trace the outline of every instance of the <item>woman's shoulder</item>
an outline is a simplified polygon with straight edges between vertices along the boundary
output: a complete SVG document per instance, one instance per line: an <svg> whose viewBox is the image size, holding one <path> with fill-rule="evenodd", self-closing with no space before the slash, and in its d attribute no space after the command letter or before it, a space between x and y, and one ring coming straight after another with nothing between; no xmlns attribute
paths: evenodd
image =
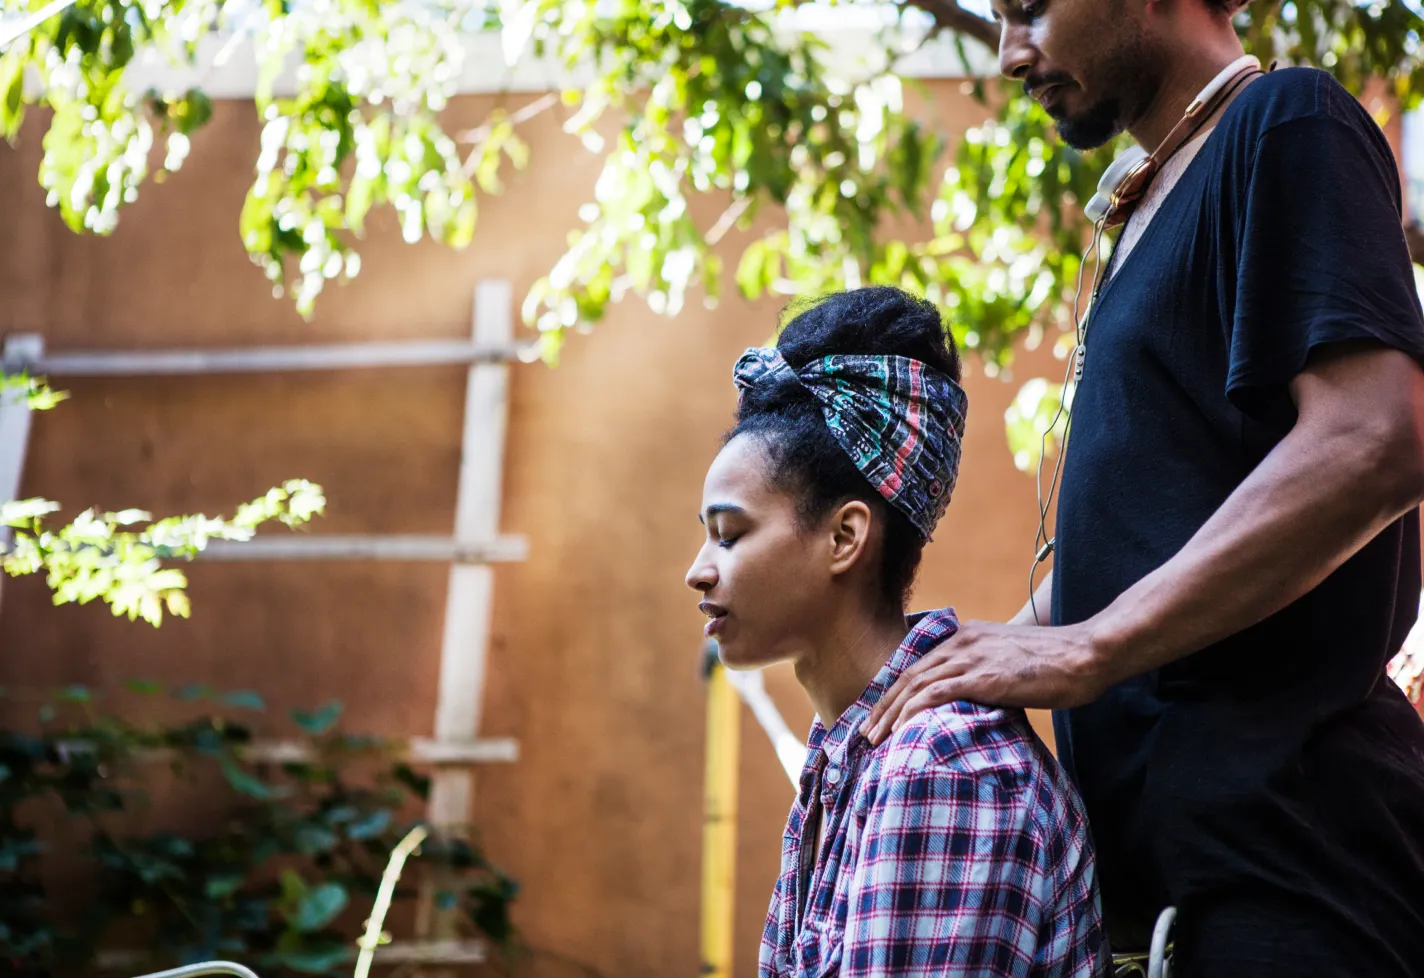
<svg viewBox="0 0 1424 978"><path fill-rule="evenodd" d="M875 750L883 778L914 778L956 776L990 779L1009 789L1025 786L1044 765L1044 751L1022 710L957 701L920 712Z"/></svg>

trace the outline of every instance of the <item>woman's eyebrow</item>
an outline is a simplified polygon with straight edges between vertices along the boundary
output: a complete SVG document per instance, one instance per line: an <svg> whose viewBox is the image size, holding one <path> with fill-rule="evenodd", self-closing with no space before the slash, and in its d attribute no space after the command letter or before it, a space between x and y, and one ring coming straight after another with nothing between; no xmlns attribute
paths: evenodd
<svg viewBox="0 0 1424 978"><path fill-rule="evenodd" d="M699 520L705 523L705 519L713 517L722 514L745 515L745 510L741 507L734 504L726 503L715 503L706 508L705 514L699 514Z"/></svg>

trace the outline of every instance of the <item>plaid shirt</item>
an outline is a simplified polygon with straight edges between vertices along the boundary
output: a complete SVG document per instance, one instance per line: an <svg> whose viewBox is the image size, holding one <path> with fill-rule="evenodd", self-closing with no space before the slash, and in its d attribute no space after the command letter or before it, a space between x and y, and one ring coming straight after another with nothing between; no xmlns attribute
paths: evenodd
<svg viewBox="0 0 1424 978"><path fill-rule="evenodd" d="M857 702L828 731L817 717L810 736L808 758L784 836L781 870L762 939L759 971L761 978L926 978L936 976L1105 976L1110 955L1102 929L1093 855L1081 802L1048 750L1037 740L1021 711L996 709L960 702L922 712L878 747L871 747L857 730L874 704L903 671L958 628L952 610L924 615ZM813 854L819 819L826 825L821 856Z"/></svg>

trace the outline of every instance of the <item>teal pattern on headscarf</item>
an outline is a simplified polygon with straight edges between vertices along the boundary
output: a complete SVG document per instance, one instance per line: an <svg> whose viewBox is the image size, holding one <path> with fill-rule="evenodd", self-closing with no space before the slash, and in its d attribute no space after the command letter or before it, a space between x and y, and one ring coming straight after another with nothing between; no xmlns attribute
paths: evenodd
<svg viewBox="0 0 1424 978"><path fill-rule="evenodd" d="M927 540L947 508L957 477L967 409L967 395L957 383L942 372L922 362L900 356L830 355L813 360L798 369L790 367L775 347L749 348L733 369L739 392L769 381L795 379L820 402L828 428L855 465L882 497L906 515Z"/></svg>

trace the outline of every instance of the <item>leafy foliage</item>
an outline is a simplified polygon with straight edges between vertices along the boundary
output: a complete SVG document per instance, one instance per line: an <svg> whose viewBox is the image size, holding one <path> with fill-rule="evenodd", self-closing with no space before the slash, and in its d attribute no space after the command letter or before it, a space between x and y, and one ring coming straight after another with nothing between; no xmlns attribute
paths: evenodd
<svg viewBox="0 0 1424 978"><path fill-rule="evenodd" d="M0 899L0 945L9 973L42 975L62 965L93 969L101 951L151 951L156 966L235 956L268 973L339 974L354 952L354 926L374 899L387 854L407 829L407 814L427 783L395 758L399 744L332 730L341 705L332 703L317 713L326 723L308 758L278 764L252 757L252 729L226 715L227 708L260 709L260 697L248 691L218 696L203 687L173 690L175 701L209 704L211 711L188 722L170 725L138 724L94 712L99 693L74 686L43 697L40 734L0 729L0 869L7 881ZM417 861L444 868L452 888L438 895L442 907L457 910L465 933L486 937L498 948L511 948L515 937L508 912L518 888L465 838L443 837L425 843ZM225 786L223 819L217 829L195 837L167 830L135 835L125 829L145 807L144 778L162 758L211 803L214 784ZM56 920L37 872L44 850L33 825L58 802L66 814L59 838L76 843L97 876L97 896L77 920ZM149 697L162 692L158 684L134 682L129 690ZM293 713L297 726L310 730L310 715ZM414 889L408 884L396 896L408 898Z"/></svg>
<svg viewBox="0 0 1424 978"><path fill-rule="evenodd" d="M46 517L62 508L58 503L40 498L0 501L0 568L13 577L44 572L55 605L99 599L109 605L116 616L125 615L132 621L140 617L158 628L165 612L186 618L190 610L186 575L177 568L163 566L164 559L193 559L212 540L250 541L260 525L274 521L299 528L324 510L325 498L321 487L305 480L290 480L238 508L232 519L210 518L200 514L154 520L150 513L135 509L113 512L85 511L68 524L54 529L46 525ZM43 379L17 372L0 376L0 397L22 400L30 410L48 410L69 396L65 392L53 391ZM141 530L123 529L145 521L149 524Z"/></svg>
<svg viewBox="0 0 1424 978"><path fill-rule="evenodd" d="M12 538L0 557L0 567L13 577L44 571L56 605L74 602L84 604L99 598L110 606L115 616L140 617L156 627L161 624L165 608L169 614L187 618L190 608L183 571L163 564L164 559L194 557L213 539L243 541L251 539L260 525L274 520L293 527L303 525L325 508L322 488L304 480L292 480L241 506L230 520L196 515L171 517L151 522L151 514L138 510L107 512L86 511L64 527L47 528L44 517L60 509L59 503L37 498L0 503L0 525L12 529ZM145 521L149 524L141 530L123 529Z"/></svg>
<svg viewBox="0 0 1424 978"><path fill-rule="evenodd" d="M644 296L653 310L673 315L682 308L689 286L700 280L709 299L718 296L721 269L711 249L733 225L747 226L764 203L784 209L786 226L750 244L739 263L736 280L744 294L820 288L838 282L873 259L878 221L900 209L913 209L927 191L941 142L904 114L900 81L885 70L857 83L828 73L814 37L778 35L767 16L718 0L689 0L650 7L634 0L595 5L540 0L522 11L536 40L549 40L570 63L587 58L600 66L599 79L573 99L581 108L565 127L597 151L605 145L594 125L612 108L628 119L613 141L591 203L580 212L585 225L571 236L570 249L526 300L525 315L539 325L551 353L566 329L601 318L608 303L629 292ZM689 199L710 193L726 201L726 208L711 227L703 230L690 214ZM505 38L521 32L522 21L504 23Z"/></svg>
<svg viewBox="0 0 1424 978"><path fill-rule="evenodd" d="M575 110L564 128L605 163L564 255L531 290L523 307L553 358L568 330L586 328L626 295L639 295L657 312L675 315L696 291L715 302L724 284L717 246L772 207L773 226L741 243L734 282L744 296L803 294L869 282L895 282L940 302L960 342L980 352L991 374L1005 369L1020 338L1035 342L1072 324L1070 305L1087 230L1079 208L1109 160L1107 151L1084 157L1059 143L1042 111L1009 89L974 83L990 121L966 134L941 180L943 147L960 133L938 133L906 110L896 59L938 33L948 33L962 54L996 39L995 25L953 0L907 0L895 5L858 62L828 57L824 44L783 21L807 0L751 5L722 0L447 0L377 4L364 0L317 0L287 4L231 0L83 0L0 58L0 131L14 139L26 104L53 108L40 180L73 227L107 233L143 178L155 133L167 133L166 170L176 168L210 109L199 92L132 94L123 81L137 49L152 46L177 62L191 62L204 36L254 36L265 79L255 103L265 125L256 178L240 219L244 245L280 290L295 265L297 308L309 314L325 282L359 270L356 245L371 207L395 207L407 241L426 235L459 246L474 234L477 192L498 193L501 167L528 159L516 126L561 101ZM1247 48L1264 60L1319 64L1357 93L1377 77L1406 109L1424 93L1424 18L1412 0L1253 0L1236 19ZM512 113L501 108L472 132L451 136L438 119L461 67L460 31L498 28L507 60L549 56L592 70L590 81ZM273 98L271 81L293 57L298 61L293 97ZM895 232L929 212L934 233L926 240L903 239Z"/></svg>

